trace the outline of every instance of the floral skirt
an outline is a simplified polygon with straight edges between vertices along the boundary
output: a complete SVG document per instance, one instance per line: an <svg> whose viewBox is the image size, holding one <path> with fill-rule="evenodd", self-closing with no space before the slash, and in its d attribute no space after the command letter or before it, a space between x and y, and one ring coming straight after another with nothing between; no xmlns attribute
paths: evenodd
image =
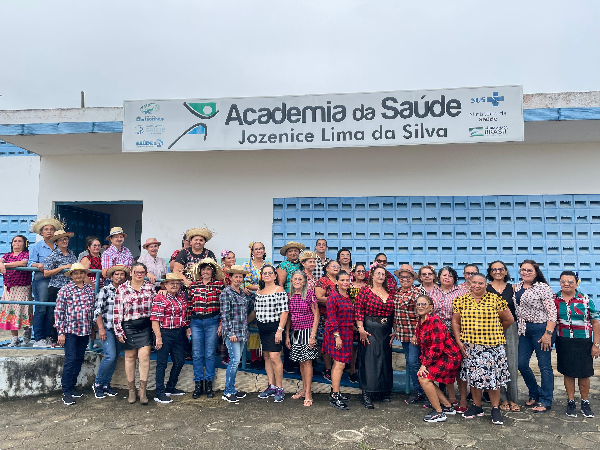
<svg viewBox="0 0 600 450"><path fill-rule="evenodd" d="M24 327L30 327L32 324L32 305L10 304L2 304L0 310L0 329L9 330L17 330ZM3 301L32 301L31 286L12 286L9 293L8 288L4 287L4 292L2 296Z"/></svg>
<svg viewBox="0 0 600 450"><path fill-rule="evenodd" d="M463 360L461 365L460 378L468 382L469 385L479 389L490 389L494 390L504 386L510 381L510 375L504 345L492 346L488 346L476 344L464 343L467 356Z"/></svg>

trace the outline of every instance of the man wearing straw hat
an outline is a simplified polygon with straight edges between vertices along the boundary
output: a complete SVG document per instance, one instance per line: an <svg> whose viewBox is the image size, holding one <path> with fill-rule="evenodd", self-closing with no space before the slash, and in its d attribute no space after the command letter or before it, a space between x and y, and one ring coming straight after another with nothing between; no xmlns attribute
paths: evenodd
<svg viewBox="0 0 600 450"><path fill-rule="evenodd" d="M194 265L207 258L210 258L216 261L216 257L212 251L205 248L205 244L213 237L213 232L206 228L192 228L186 232L186 237L190 243L190 247L182 249L177 256L173 265L173 272L178 273L184 284L188 287L192 284L192 278L191 270Z"/></svg>
<svg viewBox="0 0 600 450"><path fill-rule="evenodd" d="M55 248L55 243L51 240L55 232L63 229L63 224L55 218L43 218L38 220L31 225L31 230L35 233L41 235L43 239L29 247L29 253L28 266L38 269L34 274L32 285L32 291L35 301L42 302L48 302L48 289L50 278L44 277L44 261L52 252ZM33 327L35 342L33 347L47 347L51 346L50 336L54 320L54 313L52 307L44 305L36 305L34 310L33 323Z"/></svg>
<svg viewBox="0 0 600 450"><path fill-rule="evenodd" d="M129 249L123 245L124 241L127 236L121 227L112 227L106 239L111 245L102 255L102 276L107 279L107 272L109 268L115 265L122 265L127 267L131 267L133 263L133 257Z"/></svg>
<svg viewBox="0 0 600 450"><path fill-rule="evenodd" d="M68 406L75 404L75 399L84 395L75 389L76 382L84 359L85 351L87 347L92 326L94 307L94 288L85 282L88 271L81 263L73 263L65 274L71 280L59 290L56 301L56 306L54 314L56 327L58 332L58 344L65 348L65 358L61 382L63 395L62 399L64 404Z"/></svg>
<svg viewBox="0 0 600 450"><path fill-rule="evenodd" d="M148 252L138 258L138 262L142 262L146 265L148 272L147 276L151 282L155 283L155 287L158 288L160 283L156 282L157 279L164 279L168 271L167 265L165 260L157 256L161 242L154 238L148 238L142 248Z"/></svg>

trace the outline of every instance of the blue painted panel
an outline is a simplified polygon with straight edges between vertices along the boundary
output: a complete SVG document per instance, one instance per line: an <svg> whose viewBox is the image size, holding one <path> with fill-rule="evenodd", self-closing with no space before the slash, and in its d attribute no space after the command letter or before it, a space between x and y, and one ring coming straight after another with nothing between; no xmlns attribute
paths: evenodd
<svg viewBox="0 0 600 450"><path fill-rule="evenodd" d="M10 241L17 235L24 235L29 241L30 245L36 242L36 235L30 231L30 224L37 219L35 215L0 215L0 256L6 253L10 252ZM0 274L0 296L3 291L2 277Z"/></svg>

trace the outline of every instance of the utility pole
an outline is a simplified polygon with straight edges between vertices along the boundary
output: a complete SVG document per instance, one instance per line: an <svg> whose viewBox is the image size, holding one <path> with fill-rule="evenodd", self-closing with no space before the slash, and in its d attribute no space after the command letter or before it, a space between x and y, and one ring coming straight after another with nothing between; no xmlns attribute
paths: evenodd
<svg viewBox="0 0 600 450"><path fill-rule="evenodd" d="M81 108L85 108L85 95L84 91L81 91Z"/></svg>

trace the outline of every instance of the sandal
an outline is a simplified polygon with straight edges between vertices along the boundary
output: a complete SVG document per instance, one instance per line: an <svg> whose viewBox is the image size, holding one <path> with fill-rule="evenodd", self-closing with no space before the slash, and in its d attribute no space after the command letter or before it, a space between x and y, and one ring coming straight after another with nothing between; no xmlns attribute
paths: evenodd
<svg viewBox="0 0 600 450"><path fill-rule="evenodd" d="M499 408L500 410L505 411L511 411L511 406L510 406L508 401L504 401L500 403Z"/></svg>
<svg viewBox="0 0 600 450"><path fill-rule="evenodd" d="M298 399L303 398L305 397L304 392L299 392L295 393L292 397L292 399Z"/></svg>
<svg viewBox="0 0 600 450"><path fill-rule="evenodd" d="M524 404L528 407L534 407L538 401L537 399L529 398L529 400Z"/></svg>
<svg viewBox="0 0 600 450"><path fill-rule="evenodd" d="M510 411L513 412L519 412L521 411L520 406L516 403L511 401L510 404Z"/></svg>
<svg viewBox="0 0 600 450"><path fill-rule="evenodd" d="M540 403L537 403L533 409L533 412L536 413L545 413L551 409L551 407ZM544 409L541 409L542 408Z"/></svg>
<svg viewBox="0 0 600 450"><path fill-rule="evenodd" d="M309 407L312 406L313 400L311 399L305 399L304 401L304 405L305 407Z"/></svg>

